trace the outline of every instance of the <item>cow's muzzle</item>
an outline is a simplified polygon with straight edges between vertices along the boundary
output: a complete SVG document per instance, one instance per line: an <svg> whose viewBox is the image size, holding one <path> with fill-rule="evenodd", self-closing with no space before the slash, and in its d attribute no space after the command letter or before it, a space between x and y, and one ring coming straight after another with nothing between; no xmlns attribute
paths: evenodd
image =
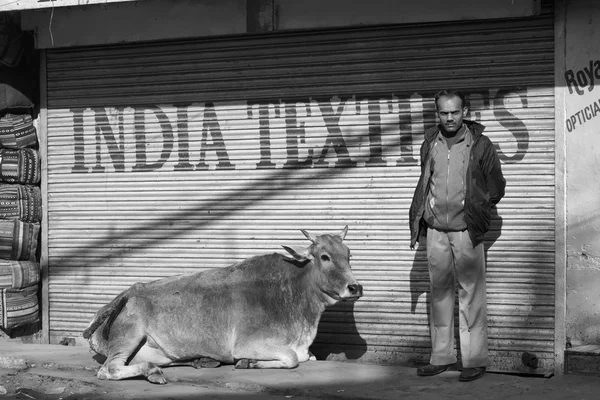
<svg viewBox="0 0 600 400"><path fill-rule="evenodd" d="M348 291L350 294L350 299L357 299L363 295L363 289L362 285L358 284L352 284L348 285Z"/></svg>

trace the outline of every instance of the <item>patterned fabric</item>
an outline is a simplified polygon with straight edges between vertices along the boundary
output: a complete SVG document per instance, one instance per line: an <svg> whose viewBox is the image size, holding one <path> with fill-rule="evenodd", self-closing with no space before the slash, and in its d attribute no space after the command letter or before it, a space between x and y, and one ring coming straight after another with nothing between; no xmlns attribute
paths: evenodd
<svg viewBox="0 0 600 400"><path fill-rule="evenodd" d="M6 288L0 289L0 325L6 329L10 329L29 324L39 322L39 311L37 291L39 286L37 284L21 289L14 289Z"/></svg>
<svg viewBox="0 0 600 400"><path fill-rule="evenodd" d="M27 114L19 115L9 113L0 118L0 147L17 149L18 148L33 147L37 146L38 142L36 132L31 115Z"/></svg>
<svg viewBox="0 0 600 400"><path fill-rule="evenodd" d="M33 223L23 222L16 219L14 220L0 220L0 259L20 261L37 261L36 256L40 227L40 223Z"/></svg>
<svg viewBox="0 0 600 400"><path fill-rule="evenodd" d="M25 222L40 222L42 218L42 207L41 190L38 186L24 185L0 184L0 219L18 219Z"/></svg>
<svg viewBox="0 0 600 400"><path fill-rule="evenodd" d="M40 180L40 159L39 154L36 150L29 148L21 149L0 149L0 181L11 183L32 184L39 184Z"/></svg>
<svg viewBox="0 0 600 400"><path fill-rule="evenodd" d="M0 260L0 288L5 288L20 289L37 284L40 279L40 264L34 261L18 261Z"/></svg>

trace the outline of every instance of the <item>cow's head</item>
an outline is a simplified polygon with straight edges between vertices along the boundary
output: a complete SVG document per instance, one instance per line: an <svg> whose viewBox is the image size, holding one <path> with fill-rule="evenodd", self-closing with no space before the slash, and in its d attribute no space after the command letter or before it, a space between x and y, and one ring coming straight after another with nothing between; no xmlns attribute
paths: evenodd
<svg viewBox="0 0 600 400"><path fill-rule="evenodd" d="M362 286L358 284L351 270L350 263L350 250L343 242L347 232L348 228L347 225L340 233L333 235L326 234L319 236L313 236L303 229L302 232L312 243L309 247L303 248L295 248L283 246L285 250L291 254L297 260L303 262L311 262L313 265L311 272L315 284L322 294L327 304L332 305L341 300L355 300L362 296Z"/></svg>

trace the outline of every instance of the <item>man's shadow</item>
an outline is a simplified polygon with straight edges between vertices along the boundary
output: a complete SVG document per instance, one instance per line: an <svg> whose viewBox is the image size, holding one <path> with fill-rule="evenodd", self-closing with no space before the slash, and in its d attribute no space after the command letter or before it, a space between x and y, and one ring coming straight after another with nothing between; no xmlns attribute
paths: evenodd
<svg viewBox="0 0 600 400"><path fill-rule="evenodd" d="M496 207L492 207L491 212L491 225L489 231L486 233L485 238L484 247L486 263L486 267L487 269L488 252L490 248L494 245L501 235L502 228L503 224L503 219L499 216L498 211Z"/></svg>
<svg viewBox="0 0 600 400"><path fill-rule="evenodd" d="M430 297L430 284L426 248L426 237L422 235L419 239L418 245L415 250L412 266L409 276L410 294L410 314L417 314L417 307L420 299L427 315L428 323L430 319L430 311L429 307ZM408 361L408 366L415 367L429 362L429 351L415 352L417 355ZM430 349L430 341L429 336L425 336L417 346L426 349Z"/></svg>
<svg viewBox="0 0 600 400"><path fill-rule="evenodd" d="M340 302L332 306L327 308L320 321L318 331L314 341L309 351L319 360L332 360L336 361L351 360L357 360L367 352L367 343L361 336L357 329L354 315L354 311L356 302L351 302Z"/></svg>
<svg viewBox="0 0 600 400"><path fill-rule="evenodd" d="M426 248L426 237L422 235L419 239L418 245L415 250L412 267L410 271L410 287L411 309L411 314L416 314L417 305L421 296L425 294L423 300L424 304L429 304L429 290L430 284ZM427 307L427 316L429 317L429 308Z"/></svg>

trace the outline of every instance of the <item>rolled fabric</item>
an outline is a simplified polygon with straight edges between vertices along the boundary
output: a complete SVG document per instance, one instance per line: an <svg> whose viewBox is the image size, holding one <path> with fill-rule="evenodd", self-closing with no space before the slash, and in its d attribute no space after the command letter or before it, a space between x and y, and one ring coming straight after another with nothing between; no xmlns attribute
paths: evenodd
<svg viewBox="0 0 600 400"><path fill-rule="evenodd" d="M39 320L39 308L37 292L38 290L38 284L21 289L16 289L4 288L0 289L0 325L5 329L12 329L20 326L38 322Z"/></svg>
<svg viewBox="0 0 600 400"><path fill-rule="evenodd" d="M11 184L0 184L0 219L17 219L26 222L40 222L42 218L42 207L41 190L38 186Z"/></svg>
<svg viewBox="0 0 600 400"><path fill-rule="evenodd" d="M38 144L37 134L31 115L27 114L16 114L8 113L0 118L0 147L16 149L30 147L36 147ZM1 105L1 91L2 87L0 84L0 107Z"/></svg>
<svg viewBox="0 0 600 400"><path fill-rule="evenodd" d="M5 288L20 289L37 284L40 280L40 263L33 261L18 261L4 260L0 259L0 288Z"/></svg>
<svg viewBox="0 0 600 400"><path fill-rule="evenodd" d="M29 223L15 219L13 220L0 220L0 259L4 259L18 261L37 261L36 255L39 237L40 227L40 223Z"/></svg>
<svg viewBox="0 0 600 400"><path fill-rule="evenodd" d="M6 149L0 149L0 180L8 183L31 184L40 184L41 161L37 150L29 148L17 149Z"/></svg>

